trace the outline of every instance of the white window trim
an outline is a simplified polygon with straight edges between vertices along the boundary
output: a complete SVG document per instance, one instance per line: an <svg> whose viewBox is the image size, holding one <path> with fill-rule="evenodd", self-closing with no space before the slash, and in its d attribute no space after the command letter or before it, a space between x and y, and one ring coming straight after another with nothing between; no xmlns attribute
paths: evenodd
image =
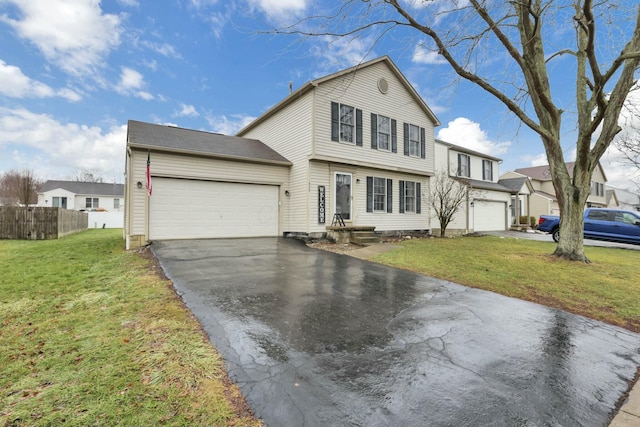
<svg viewBox="0 0 640 427"><path fill-rule="evenodd" d="M391 138L392 140L391 127L391 118L387 116L379 115L381 114L376 114L377 118L377 150L389 152L392 150L392 143ZM388 133L380 132L380 126L381 122L380 118L384 118L388 120ZM387 135L387 148L381 148L380 143L380 135Z"/></svg>
<svg viewBox="0 0 640 427"><path fill-rule="evenodd" d="M338 138L339 142L352 145L356 145L356 108L346 104L338 103ZM342 121L342 107L349 107L352 111L352 123L350 124ZM343 138L343 134L342 129L343 125L351 127L351 141Z"/></svg>
<svg viewBox="0 0 640 427"><path fill-rule="evenodd" d="M416 193L416 182L414 181L405 181L404 186L404 212L407 213L416 213L416 204L417 200ZM409 198L408 195L408 191L410 184L413 188L413 195L411 198L413 201L412 206L413 204L412 209L408 209L408 202Z"/></svg>
<svg viewBox="0 0 640 427"><path fill-rule="evenodd" d="M373 213L387 213L387 178L377 177L374 176L372 182L373 187L372 189L372 193L373 201L372 199L373 209ZM382 180L384 185L383 186L383 191L382 195L384 200L382 209L376 209L376 186L375 184L376 180Z"/></svg>
<svg viewBox="0 0 640 427"><path fill-rule="evenodd" d="M412 157L421 158L421 153L420 126L414 125L410 123L409 124L409 139L408 137L409 145L409 156ZM411 137L411 131L412 127L417 129L417 140L413 140ZM416 154L412 154L411 152L411 148L414 142L415 142L416 146Z"/></svg>

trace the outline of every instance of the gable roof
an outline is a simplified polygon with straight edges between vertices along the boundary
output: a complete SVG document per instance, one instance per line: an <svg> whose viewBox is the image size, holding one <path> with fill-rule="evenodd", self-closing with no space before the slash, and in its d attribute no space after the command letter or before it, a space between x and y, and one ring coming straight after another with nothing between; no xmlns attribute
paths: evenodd
<svg viewBox="0 0 640 427"><path fill-rule="evenodd" d="M540 166L515 169L515 172L525 175L533 179L540 181L551 181L551 176L550 172L549 165L544 165ZM566 165L569 175L572 175L575 164L575 162L567 162ZM598 161L598 166L606 182L606 176L604 170Z"/></svg>
<svg viewBox="0 0 640 427"><path fill-rule="evenodd" d="M172 126L160 125L130 120L128 121L127 142L128 147L188 154L244 161L290 166L291 162L265 144L258 140L224 135L216 133L181 128Z"/></svg>
<svg viewBox="0 0 640 427"><path fill-rule="evenodd" d="M499 162L502 162L502 159L486 154L466 148L452 143L438 139L435 139L435 142L446 146L457 151L468 154Z"/></svg>
<svg viewBox="0 0 640 427"><path fill-rule="evenodd" d="M523 177L514 178L500 179L498 180L498 184L502 185L510 190L512 194L518 193L523 188L524 184L528 182L528 178L523 176Z"/></svg>
<svg viewBox="0 0 640 427"><path fill-rule="evenodd" d="M295 91L279 102L241 130L236 133L239 137L281 110L314 88L321 84L331 80L351 73L355 73L364 68L380 63L385 63L407 90L418 105L434 123L434 127L440 125L439 120L410 83L393 62L388 55L380 57L337 72L328 75L305 83Z"/></svg>
<svg viewBox="0 0 640 427"><path fill-rule="evenodd" d="M43 193L57 189L62 189L78 195L89 195L112 196L124 196L124 184L108 183L83 182L71 181L49 180L44 183L39 193Z"/></svg>

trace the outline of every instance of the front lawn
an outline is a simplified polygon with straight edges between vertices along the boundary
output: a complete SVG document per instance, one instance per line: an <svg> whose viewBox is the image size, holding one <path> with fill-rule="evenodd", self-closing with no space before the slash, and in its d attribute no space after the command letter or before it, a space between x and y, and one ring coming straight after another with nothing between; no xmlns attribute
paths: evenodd
<svg viewBox="0 0 640 427"><path fill-rule="evenodd" d="M640 332L640 251L597 247L585 247L585 251L592 263L588 264L561 260L550 256L555 247L554 243L490 236L449 239L434 238L404 241L399 249L376 256L372 261L417 272L457 283L551 306Z"/></svg>
<svg viewBox="0 0 640 427"><path fill-rule="evenodd" d="M0 241L0 417L1 426L147 426L158 425L179 426L206 425L257 426L261 423L252 417L239 390L229 382L220 357L212 347L195 319L176 296L169 281L159 278L150 259L125 251L122 230L90 230L60 240L40 241Z"/></svg>

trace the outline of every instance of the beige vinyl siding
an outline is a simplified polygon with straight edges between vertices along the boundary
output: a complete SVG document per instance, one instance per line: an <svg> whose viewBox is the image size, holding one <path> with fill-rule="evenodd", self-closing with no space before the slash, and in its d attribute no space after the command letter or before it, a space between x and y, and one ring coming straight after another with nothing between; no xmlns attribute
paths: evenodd
<svg viewBox="0 0 640 427"><path fill-rule="evenodd" d="M282 193L288 182L288 166L280 166L233 161L163 152L157 152L151 151L151 165L152 185L154 177L196 179L245 183L280 185ZM130 180L132 190L131 207L134 215L131 219L131 235L143 234L147 235L148 201L146 186L146 173L147 151L133 149L132 154L133 175ZM142 189L136 187L136 182L142 182ZM281 201L285 196L281 194Z"/></svg>
<svg viewBox="0 0 640 427"><path fill-rule="evenodd" d="M315 106L315 154L319 156L336 157L359 164L374 164L384 168L395 169L400 168L429 173L434 171L434 125L404 86L383 62L358 70L355 74L348 74L323 83L316 89ZM363 146L359 147L354 144L341 143L331 140L331 101L345 104L362 110L363 122ZM371 149L371 113L382 115L395 119L397 123L397 153ZM425 159L417 158L404 155L403 126L405 122L425 128ZM377 87L379 78L385 78L389 88L387 94L382 94Z"/></svg>
<svg viewBox="0 0 640 427"><path fill-rule="evenodd" d="M375 226L377 231L414 230L426 230L430 229L428 202L426 198L428 193L429 179L423 176L388 171L342 164L314 161L310 163L311 188L310 195L311 205L310 210L313 220L310 230L311 233L326 232L326 226L330 225L335 211L334 196L335 192L334 175L337 172L352 173L352 220L348 223L355 226ZM392 197L393 213L366 212L366 180L368 176L392 179ZM399 188L400 180L417 182L421 183L421 213L400 213L399 208L400 199ZM317 217L317 189L319 185L324 185L326 190L326 225L318 224Z"/></svg>
<svg viewBox="0 0 640 427"><path fill-rule="evenodd" d="M312 152L312 107L313 91L307 93L257 126L241 136L260 140L293 163L290 172L290 177L288 188L290 195L286 199L287 209L283 212L284 220L283 232L309 233L309 223L316 220L309 217L315 215L313 209L309 213L309 172L308 159Z"/></svg>

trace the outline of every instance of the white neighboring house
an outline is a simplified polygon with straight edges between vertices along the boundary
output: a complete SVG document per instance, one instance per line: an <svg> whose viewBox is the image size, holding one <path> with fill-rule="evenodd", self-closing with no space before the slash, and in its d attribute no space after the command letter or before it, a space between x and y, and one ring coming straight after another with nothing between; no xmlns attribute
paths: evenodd
<svg viewBox="0 0 640 427"><path fill-rule="evenodd" d="M124 184L108 183L96 183L69 181L47 180L38 194L38 206L55 207L72 210L85 211L89 212L89 228L122 228L124 223Z"/></svg>
<svg viewBox="0 0 640 427"><path fill-rule="evenodd" d="M447 228L447 234L464 234L472 232L507 230L512 222L511 206L512 194L517 194L517 190L508 187L498 180L499 174L499 164L503 161L493 156L468 149L451 143L436 139L435 148L436 172L445 171L450 178L468 187L467 198L460 208ZM440 227L439 221L431 208L431 226L434 231Z"/></svg>
<svg viewBox="0 0 640 427"><path fill-rule="evenodd" d="M605 192L607 196L607 206L627 210L640 211L640 194L625 190L605 185Z"/></svg>

